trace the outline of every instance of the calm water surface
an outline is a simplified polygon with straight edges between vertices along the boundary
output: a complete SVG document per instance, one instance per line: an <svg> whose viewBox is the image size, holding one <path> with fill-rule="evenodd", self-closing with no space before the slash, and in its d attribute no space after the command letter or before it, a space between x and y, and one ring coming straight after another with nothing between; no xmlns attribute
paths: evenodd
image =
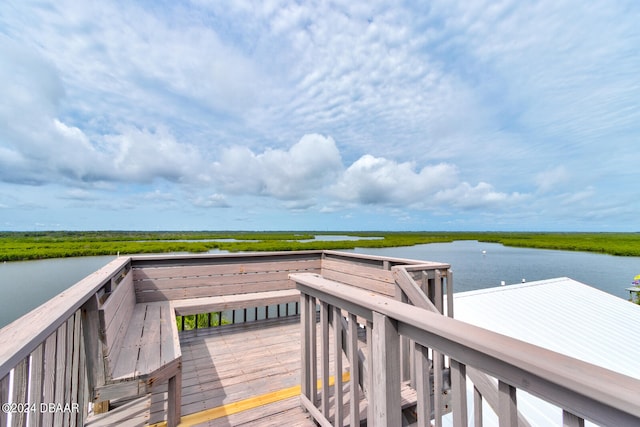
<svg viewBox="0 0 640 427"><path fill-rule="evenodd" d="M354 252L450 263L454 272L454 291L463 291L498 286L504 280L507 284L520 283L523 279L530 281L566 276L625 299L629 297L626 289L634 276L640 273L640 257L618 257L589 253L505 247L498 244L481 243L476 241L457 241L452 243L440 243L407 247L372 249L357 248ZM32 261L0 263L0 327L6 325L49 299L112 260L114 256L100 256Z"/></svg>
<svg viewBox="0 0 640 427"><path fill-rule="evenodd" d="M376 249L358 248L354 252L378 255L382 255L450 263L454 274L454 291L458 292L498 286L504 281L509 284L546 279L565 276L600 289L611 294L628 299L628 292L624 289L630 286L633 277L640 273L640 257L621 257L592 253L508 247L498 244L485 243L474 241L457 241L450 243L439 243L406 247Z"/></svg>

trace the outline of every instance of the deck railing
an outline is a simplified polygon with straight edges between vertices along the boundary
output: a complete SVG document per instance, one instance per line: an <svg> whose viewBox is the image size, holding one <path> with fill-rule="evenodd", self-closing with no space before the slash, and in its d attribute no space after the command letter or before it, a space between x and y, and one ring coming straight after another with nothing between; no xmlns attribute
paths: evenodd
<svg viewBox="0 0 640 427"><path fill-rule="evenodd" d="M135 287L137 301L176 300L182 298L207 297L257 291L270 291L296 288L288 274L306 272L324 273L336 280L350 281L351 271L360 284L377 292L395 293L390 268L410 261L393 258L369 256L330 251L300 251L271 253L204 255L170 255L119 257L29 313L0 330L0 403L4 404L0 413L0 426L47 425L82 426L93 402L89 370L94 361L86 357L88 341L95 347L94 336L87 339L84 315L97 294L100 304L107 300L112 290L125 279ZM298 302L257 308L247 307L216 314L218 322L212 322L209 313L207 325L250 321L298 314Z"/></svg>
<svg viewBox="0 0 640 427"><path fill-rule="evenodd" d="M82 312L83 305L97 293L103 297L130 271L130 259L123 257L115 260L29 313L0 330L0 400L3 405L0 415L0 425L23 426L55 425L60 426L82 426L90 403L87 375L87 364L92 362L86 359Z"/></svg>
<svg viewBox="0 0 640 427"><path fill-rule="evenodd" d="M638 399L640 381L581 361L444 316L436 308L426 309L415 305L432 305L415 280L415 267L396 267L394 273L407 298L422 302L412 305L312 274L296 274L291 276L301 293L302 369L302 404L321 426L342 426L344 422L342 404L346 400L342 380L342 351L346 350L350 376L348 425L360 425L360 391L364 391L367 421L374 426L402 425L403 338L413 343L413 367L417 422L418 426L442 425L444 413L451 411L454 426L468 426L468 406L472 405L474 426L482 426L482 398L486 398L497 414L501 426L526 425L518 411L516 390L520 389L562 408L564 426L582 426L585 419L606 426L640 426L640 405ZM363 324L366 330L367 358L363 361L358 356L358 324ZM316 355L316 316L312 315L316 306L320 305L320 355ZM493 383L484 381L487 375L497 379L496 396L489 396ZM468 402L467 379L474 380L472 403ZM450 402L443 402L444 391L450 394ZM315 377L320 370L320 393ZM333 329L333 344L329 338L330 325ZM332 370L335 378L332 387L329 377ZM342 335L346 337L346 349L342 344ZM328 366L333 353L334 367Z"/></svg>

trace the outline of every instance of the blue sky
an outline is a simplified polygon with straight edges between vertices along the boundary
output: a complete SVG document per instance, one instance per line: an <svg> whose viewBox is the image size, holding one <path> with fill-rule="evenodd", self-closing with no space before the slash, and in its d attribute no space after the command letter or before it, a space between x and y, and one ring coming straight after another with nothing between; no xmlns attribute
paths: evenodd
<svg viewBox="0 0 640 427"><path fill-rule="evenodd" d="M428 2L322 1L100 1L4 1L0 5L0 230L112 229L231 230L483 230L640 231L640 15L638 1L432 1Z"/></svg>

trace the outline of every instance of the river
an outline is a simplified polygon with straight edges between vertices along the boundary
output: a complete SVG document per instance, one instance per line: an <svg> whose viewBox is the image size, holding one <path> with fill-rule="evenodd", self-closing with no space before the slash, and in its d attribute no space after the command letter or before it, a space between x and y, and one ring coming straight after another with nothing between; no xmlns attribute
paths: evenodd
<svg viewBox="0 0 640 427"><path fill-rule="evenodd" d="M628 293L625 289L636 274L640 274L640 257L622 257L580 252L518 248L474 241L458 241L450 243L438 243L405 247L375 249L359 248L353 252L408 258L427 261L438 261L451 264L454 275L454 288L456 292L499 286L503 280L507 284L519 283L523 280L530 281L566 276L595 287L622 298L628 299ZM114 256L99 256L4 263L0 264L0 328L36 307L112 260Z"/></svg>

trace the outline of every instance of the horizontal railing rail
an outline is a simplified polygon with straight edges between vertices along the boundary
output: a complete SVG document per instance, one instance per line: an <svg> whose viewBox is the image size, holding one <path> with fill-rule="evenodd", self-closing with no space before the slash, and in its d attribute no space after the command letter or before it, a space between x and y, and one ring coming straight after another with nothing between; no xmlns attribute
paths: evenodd
<svg viewBox="0 0 640 427"><path fill-rule="evenodd" d="M399 425L401 421L400 386L400 336L407 337L415 342L415 358L418 425L429 425L433 413L429 372L433 364L429 353L434 351L447 356L451 372L451 382L453 421L456 426L467 426L467 365L498 379L498 414L501 425L517 425L518 411L516 397L516 388L525 391L563 409L565 425L580 425L582 419L605 425L627 426L640 425L639 380L414 306L312 274L292 274L292 278L301 292L302 346L302 403L321 425L342 424L333 414L340 413L341 408L330 408L330 402L342 401L341 387L335 386L333 400L326 385L318 396L315 375L320 365L322 385L328 384L328 358L324 353L319 364L315 356L315 317L307 313L317 304L328 313L348 313L348 335L351 347L350 354L355 353L357 318L362 318L366 323L370 359L367 371L372 374L361 382L367 385L368 418L374 425ZM359 411L354 404L360 400L353 376L357 371L357 357L350 357L351 373L350 399L353 405L350 425L358 424ZM322 333L321 353L331 347ZM325 320L320 330L329 329ZM436 426L442 422L436 419Z"/></svg>

